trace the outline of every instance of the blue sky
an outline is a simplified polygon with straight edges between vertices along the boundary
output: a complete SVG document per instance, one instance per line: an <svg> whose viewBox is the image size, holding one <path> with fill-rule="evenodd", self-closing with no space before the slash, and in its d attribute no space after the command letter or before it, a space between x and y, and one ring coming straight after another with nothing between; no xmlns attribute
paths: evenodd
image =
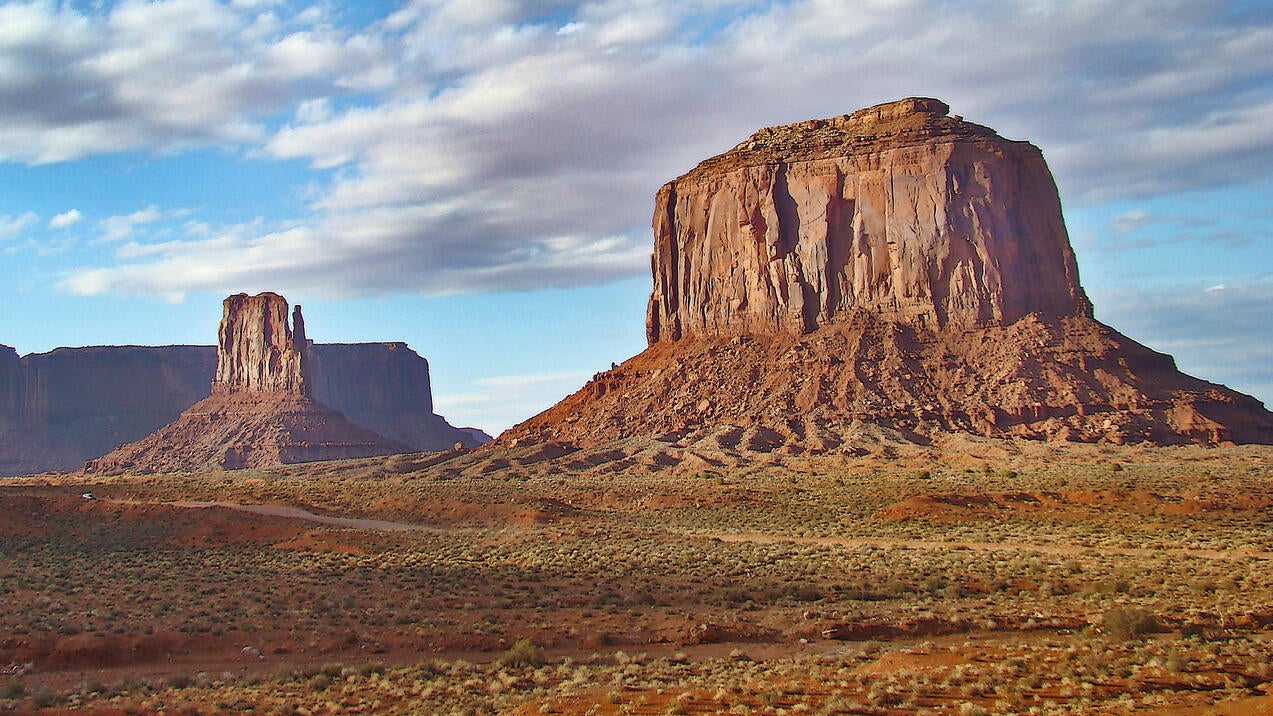
<svg viewBox="0 0 1273 716"><path fill-rule="evenodd" d="M26 354L65 345L211 343L225 294L275 289L305 307L310 336L322 341L404 340L430 359L438 410L454 422L497 431L550 405L599 370L642 350L653 194L659 185L764 126L838 114L904 96L939 96L959 115L1041 146L1055 173L1085 285L1102 319L1138 341L1174 354L1184 370L1273 401L1273 9L1266 2L937 0L649 0L621 2L449 0L355 3L253 0L47 1L0 3L0 341Z"/></svg>

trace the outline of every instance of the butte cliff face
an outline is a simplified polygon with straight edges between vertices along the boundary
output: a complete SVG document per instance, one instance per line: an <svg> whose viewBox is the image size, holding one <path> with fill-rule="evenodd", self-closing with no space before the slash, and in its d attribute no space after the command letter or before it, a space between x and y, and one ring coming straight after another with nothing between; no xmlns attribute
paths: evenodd
<svg viewBox="0 0 1273 716"><path fill-rule="evenodd" d="M835 118L761 130L730 151L708 160L660 189L655 199L653 272L654 284L646 318L650 343L692 336L810 332L856 311L921 328L964 328L1007 324L1036 311L1049 316L1091 316L1091 306L1081 288L1053 180L1039 149L1028 143L1005 140L991 130L947 115L948 106L935 99L908 99Z"/></svg>
<svg viewBox="0 0 1273 716"><path fill-rule="evenodd" d="M313 399L308 379L308 348L299 305L294 314L295 332L288 322L288 302L276 293L265 293L254 296L240 294L226 298L218 335L217 368L210 395L182 412L177 419L138 441L119 448L85 465L87 471L103 473L135 472L148 473L228 469L369 456L409 451L407 446L355 424L339 412Z"/></svg>
<svg viewBox="0 0 1273 716"><path fill-rule="evenodd" d="M552 409L502 434L501 441L556 441L588 446L640 435L789 452L851 450L856 437L875 430L920 443L948 430L986 435L1116 442L1273 442L1273 417L1256 399L1180 373L1171 360L1092 320L1092 306L1081 288L1055 185L1039 150L953 116L939 100L912 97L834 118L765 129L658 190L654 214L653 288L647 308L648 350L594 380Z"/></svg>
<svg viewBox="0 0 1273 716"><path fill-rule="evenodd" d="M211 387L212 394L226 394L240 392L286 392L307 393L307 361L303 359L307 345L300 305L293 310L294 333L287 316L288 304L280 295L266 292L255 296L239 294L228 297L223 303L223 315L218 332L217 368Z"/></svg>

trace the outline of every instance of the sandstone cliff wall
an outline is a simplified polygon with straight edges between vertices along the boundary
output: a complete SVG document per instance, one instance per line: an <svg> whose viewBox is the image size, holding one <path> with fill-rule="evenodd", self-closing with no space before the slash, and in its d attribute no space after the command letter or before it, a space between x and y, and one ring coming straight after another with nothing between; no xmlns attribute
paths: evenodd
<svg viewBox="0 0 1273 716"><path fill-rule="evenodd" d="M268 292L253 296L238 294L226 298L223 303L223 316L218 329L218 362L211 393L288 391L306 393L304 357L305 339L300 305L295 308L295 322L299 328L300 340L295 340L288 319L288 302L279 294Z"/></svg>
<svg viewBox="0 0 1273 716"><path fill-rule="evenodd" d="M948 107L937 100L909 99L835 118L761 130L732 150L707 161L658 190L654 215L653 289L646 317L650 343L689 336L809 332L857 312L925 328L1005 325L1033 312L1055 317L1091 314L1091 306L1080 286L1053 179L1039 150L1029 143L1004 140L989 129L947 115Z"/></svg>

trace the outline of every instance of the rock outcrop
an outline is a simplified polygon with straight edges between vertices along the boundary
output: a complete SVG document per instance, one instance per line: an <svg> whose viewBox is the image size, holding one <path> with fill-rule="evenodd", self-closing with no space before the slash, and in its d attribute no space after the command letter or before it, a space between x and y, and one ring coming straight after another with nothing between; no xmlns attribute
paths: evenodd
<svg viewBox="0 0 1273 716"><path fill-rule="evenodd" d="M921 328L966 328L1007 324L1033 312L1051 316L1091 316L1091 306L1079 284L1077 266L1067 237L1055 184L1039 149L1029 143L1005 140L991 130L947 115L948 106L936 99L907 99L838 117L761 130L730 151L709 160L658 190L654 216L653 291L648 305L647 332L651 343L693 336L810 332L856 311Z"/></svg>
<svg viewBox="0 0 1273 716"><path fill-rule="evenodd" d="M911 98L828 119L766 129L661 188L654 203L653 287L647 310L648 350L591 381L552 409L501 434L500 443L548 442L590 446L636 436L660 436L683 445L715 435L725 444L763 451L813 452L854 451L854 436L882 429L905 441L923 442L950 430L992 436L1117 442L1273 442L1273 415L1250 396L1182 374L1171 360L1096 322L1080 282L1054 182L1038 148L952 116L938 99Z"/></svg>
<svg viewBox="0 0 1273 716"><path fill-rule="evenodd" d="M254 296L239 294L228 297L223 303L223 315L218 332L218 359L216 372L211 388L212 394L227 394L241 392L282 392L307 393L305 352L306 342L301 306L297 305L293 312L294 334L287 315L288 304L279 294L267 292Z"/></svg>
<svg viewBox="0 0 1273 716"><path fill-rule="evenodd" d="M294 313L295 335L287 319L287 301L277 294L265 293L256 296L234 295L225 300L218 338L217 368L210 395L182 412L177 419L137 442L128 444L85 464L86 471L100 473L148 473L231 469L409 452L408 446L355 424L339 412L313 399L307 376L307 346L299 305Z"/></svg>
<svg viewBox="0 0 1273 716"><path fill-rule="evenodd" d="M124 443L138 440L175 419L182 411L210 394L210 383L216 378L217 348L213 346L96 346L80 348L59 348L51 352L18 357L10 347L0 347L0 476L76 468ZM428 362L403 342L343 344L308 343L308 381L314 399L337 410L361 426L420 451L448 450L459 440L470 448L491 439L481 431L454 427L434 412Z"/></svg>

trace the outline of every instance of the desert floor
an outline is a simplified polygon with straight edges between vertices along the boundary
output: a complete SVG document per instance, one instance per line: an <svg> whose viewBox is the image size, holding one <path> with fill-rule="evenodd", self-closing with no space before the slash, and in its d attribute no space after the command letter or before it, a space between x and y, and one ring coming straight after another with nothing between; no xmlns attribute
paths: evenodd
<svg viewBox="0 0 1273 716"><path fill-rule="evenodd" d="M553 446L386 458L211 474L111 478L53 475L0 481L0 710L101 713L278 713L759 714L1046 713L1273 714L1273 447L1161 448L1052 444L952 437L930 446L877 443L851 454L814 456L685 448L672 438L574 452Z"/></svg>

